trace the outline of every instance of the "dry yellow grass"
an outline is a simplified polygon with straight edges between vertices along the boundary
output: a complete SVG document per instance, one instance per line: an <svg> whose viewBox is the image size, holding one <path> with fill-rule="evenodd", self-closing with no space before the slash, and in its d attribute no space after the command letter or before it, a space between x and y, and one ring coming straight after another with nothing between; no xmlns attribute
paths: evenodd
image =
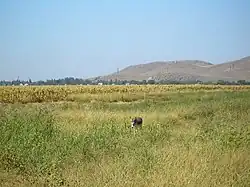
<svg viewBox="0 0 250 187"><path fill-rule="evenodd" d="M86 86L4 86L0 87L0 102L7 103L14 103L19 102L23 103L42 102L61 101L70 100L70 96L73 94L77 95L78 94L103 94L126 93L145 93L158 92L158 93L170 91L182 91L186 90L193 91L224 90L235 90L233 91L242 90L249 90L250 86L238 86L216 85L135 85L123 86L115 85L109 86L111 85L93 86L90 85ZM126 98L128 99L133 100L133 98Z"/></svg>

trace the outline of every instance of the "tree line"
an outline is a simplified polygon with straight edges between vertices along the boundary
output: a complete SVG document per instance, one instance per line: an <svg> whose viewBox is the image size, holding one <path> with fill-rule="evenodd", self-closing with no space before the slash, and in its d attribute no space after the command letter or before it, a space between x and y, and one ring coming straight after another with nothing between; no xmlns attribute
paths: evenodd
<svg viewBox="0 0 250 187"><path fill-rule="evenodd" d="M0 81L0 85L2 86L19 85L96 85L100 83L104 84L105 85L111 85L113 84L118 85L135 84L139 85L152 84L202 84L221 85L250 85L250 81L243 80L233 81L229 82L231 81L220 80L212 82L213 81L204 82L199 80L191 81L182 81L162 80L158 81L154 80L144 80L140 81L134 80L111 80L107 81L95 79L95 80L77 78L69 77L65 77L67 78L57 79L53 79L36 81L32 81L31 79L27 80L23 80L3 81L5 80Z"/></svg>

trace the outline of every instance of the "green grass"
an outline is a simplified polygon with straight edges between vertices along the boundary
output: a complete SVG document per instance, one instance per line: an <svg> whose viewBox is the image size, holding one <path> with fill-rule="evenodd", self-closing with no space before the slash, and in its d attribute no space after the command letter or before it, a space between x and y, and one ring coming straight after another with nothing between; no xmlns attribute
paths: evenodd
<svg viewBox="0 0 250 187"><path fill-rule="evenodd" d="M179 92L157 93L134 93L130 99L129 94L76 95L71 97L72 102L50 103L45 104L6 105L0 109L0 183L4 186L96 186L209 186L250 186L250 91L236 92L216 91L218 92ZM129 129L130 117L141 115L144 119L143 129L136 131Z"/></svg>

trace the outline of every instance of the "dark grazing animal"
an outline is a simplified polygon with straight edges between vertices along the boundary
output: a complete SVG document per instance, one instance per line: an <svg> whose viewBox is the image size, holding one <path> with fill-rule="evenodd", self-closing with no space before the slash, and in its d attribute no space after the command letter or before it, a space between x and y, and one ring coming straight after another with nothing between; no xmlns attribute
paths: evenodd
<svg viewBox="0 0 250 187"><path fill-rule="evenodd" d="M142 127L143 119L140 117L136 117L132 119L131 124L131 128L138 127Z"/></svg>

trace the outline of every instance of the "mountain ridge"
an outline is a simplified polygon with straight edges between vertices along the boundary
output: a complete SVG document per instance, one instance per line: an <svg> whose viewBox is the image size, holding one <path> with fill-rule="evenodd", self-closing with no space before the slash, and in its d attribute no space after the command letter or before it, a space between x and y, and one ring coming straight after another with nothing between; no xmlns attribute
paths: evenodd
<svg viewBox="0 0 250 187"><path fill-rule="evenodd" d="M197 80L204 81L213 81L222 80L229 81L246 80L250 80L250 56L246 56L237 60L229 61L219 64L215 64L208 62L200 60L187 60L165 61L154 61L142 64L132 65L126 67L117 73L117 72L102 76L99 76L99 80L135 80L143 80L152 79L160 81L160 80L179 81L193 81Z"/></svg>

